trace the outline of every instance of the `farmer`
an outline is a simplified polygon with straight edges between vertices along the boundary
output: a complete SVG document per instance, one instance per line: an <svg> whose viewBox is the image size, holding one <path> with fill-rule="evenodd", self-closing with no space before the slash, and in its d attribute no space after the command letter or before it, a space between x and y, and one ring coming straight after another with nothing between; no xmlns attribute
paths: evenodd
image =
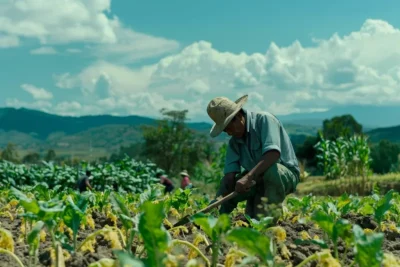
<svg viewBox="0 0 400 267"><path fill-rule="evenodd" d="M183 170L180 174L182 178L181 181L181 189L185 189L189 188L189 189L193 187L192 183L191 182L189 177L190 177L187 171L185 170Z"/></svg>
<svg viewBox="0 0 400 267"><path fill-rule="evenodd" d="M221 205L220 213L231 213L240 201L247 200L245 213L254 219L259 213L263 216L269 216L268 212L262 206L262 198L266 198L269 204L281 204L287 195L294 192L299 181L300 172L297 159L289 137L280 121L273 115L267 112L253 112L242 108L249 98L246 94L234 102L224 97L217 97L210 101L207 108L207 113L215 123L210 132L211 137L217 137L221 132L225 132L231 137L227 148L223 178L216 197L225 196L234 191L239 192L238 196ZM251 187L252 180L256 182L255 186ZM244 171L240 172L242 167Z"/></svg>
<svg viewBox="0 0 400 267"><path fill-rule="evenodd" d="M168 192L172 192L174 188L172 181L163 173L162 172L158 172L156 175L156 177L160 179L160 183L165 186L165 189L164 194L166 194Z"/></svg>
<svg viewBox="0 0 400 267"><path fill-rule="evenodd" d="M92 179L91 172L92 171L86 170L86 175L82 176L78 183L78 187L80 192L81 193L88 190L86 189L88 188L93 191L92 185L91 187L89 180L91 180Z"/></svg>

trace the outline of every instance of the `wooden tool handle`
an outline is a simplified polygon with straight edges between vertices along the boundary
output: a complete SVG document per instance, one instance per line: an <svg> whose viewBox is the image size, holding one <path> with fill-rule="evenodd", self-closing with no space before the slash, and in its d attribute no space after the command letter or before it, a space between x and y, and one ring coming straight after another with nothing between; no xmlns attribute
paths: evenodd
<svg viewBox="0 0 400 267"><path fill-rule="evenodd" d="M217 201L203 209L198 212L199 213L205 213L214 208L235 197L239 194L235 191L233 192L221 199ZM253 187L256 183L253 179L250 187Z"/></svg>

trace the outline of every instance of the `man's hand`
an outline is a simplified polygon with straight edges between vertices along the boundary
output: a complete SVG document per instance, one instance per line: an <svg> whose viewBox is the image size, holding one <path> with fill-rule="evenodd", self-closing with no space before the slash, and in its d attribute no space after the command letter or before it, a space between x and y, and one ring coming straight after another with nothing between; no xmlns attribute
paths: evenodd
<svg viewBox="0 0 400 267"><path fill-rule="evenodd" d="M252 184L252 180L251 176L247 175L244 176L236 182L235 191L239 193L244 193L249 191Z"/></svg>

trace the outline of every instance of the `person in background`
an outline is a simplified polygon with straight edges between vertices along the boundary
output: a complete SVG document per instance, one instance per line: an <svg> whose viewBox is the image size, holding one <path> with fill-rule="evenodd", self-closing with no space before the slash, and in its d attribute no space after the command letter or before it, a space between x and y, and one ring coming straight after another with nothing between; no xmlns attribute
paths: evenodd
<svg viewBox="0 0 400 267"><path fill-rule="evenodd" d="M165 190L164 193L166 194L168 192L172 192L174 188L172 181L169 179L168 179L167 175L163 174L162 172L158 172L156 176L156 177L160 179L160 183L164 185L165 186Z"/></svg>
<svg viewBox="0 0 400 267"><path fill-rule="evenodd" d="M87 191L88 187L91 190L93 190L92 186L90 184L89 180L93 179L92 178L91 173L91 171L87 170L85 175L82 177L81 178L78 183L78 187L80 192L81 193L85 191Z"/></svg>
<svg viewBox="0 0 400 267"><path fill-rule="evenodd" d="M193 187L193 186L191 182L189 177L190 177L186 170L185 170L180 173L180 174L182 178L181 181L181 189L184 189L182 190L189 188L189 189Z"/></svg>

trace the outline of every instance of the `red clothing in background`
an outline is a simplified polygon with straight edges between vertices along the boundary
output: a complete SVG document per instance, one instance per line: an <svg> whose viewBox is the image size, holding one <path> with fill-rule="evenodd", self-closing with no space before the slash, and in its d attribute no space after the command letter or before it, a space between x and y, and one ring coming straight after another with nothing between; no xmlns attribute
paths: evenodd
<svg viewBox="0 0 400 267"><path fill-rule="evenodd" d="M172 185L172 181L165 176L164 175L160 177L160 183L166 185Z"/></svg>
<svg viewBox="0 0 400 267"><path fill-rule="evenodd" d="M191 183L189 177L186 176L182 178L181 183L181 188L184 189Z"/></svg>

